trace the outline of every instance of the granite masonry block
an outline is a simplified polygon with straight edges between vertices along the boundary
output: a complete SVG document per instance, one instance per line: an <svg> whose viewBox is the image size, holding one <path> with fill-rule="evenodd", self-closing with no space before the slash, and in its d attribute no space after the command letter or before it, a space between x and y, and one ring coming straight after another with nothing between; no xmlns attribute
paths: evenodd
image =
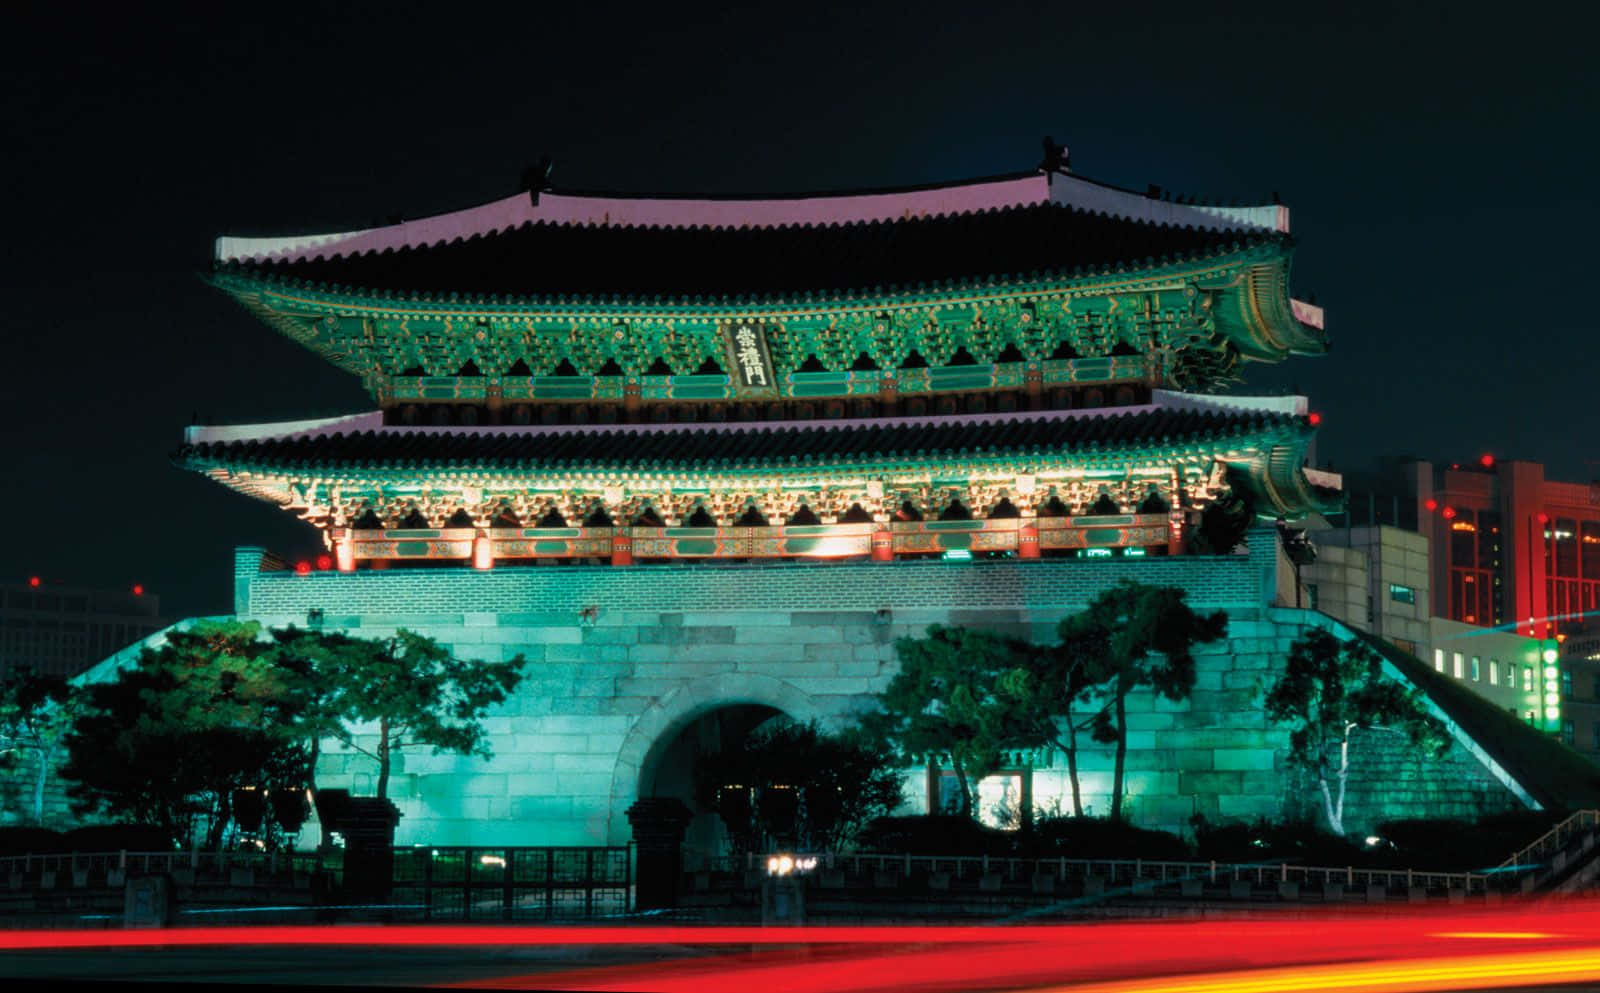
<svg viewBox="0 0 1600 993"><path fill-rule="evenodd" d="M1228 749L1220 748L1214 750L1214 766L1217 770L1254 771L1274 769L1274 752L1264 749Z"/></svg>

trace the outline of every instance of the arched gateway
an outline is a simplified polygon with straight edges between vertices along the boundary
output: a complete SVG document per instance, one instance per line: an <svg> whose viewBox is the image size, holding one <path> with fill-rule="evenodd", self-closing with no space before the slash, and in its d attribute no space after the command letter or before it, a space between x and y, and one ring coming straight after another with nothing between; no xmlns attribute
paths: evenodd
<svg viewBox="0 0 1600 993"><path fill-rule="evenodd" d="M1283 733L1268 726L1250 689L1311 615L1272 611L1289 576L1266 529L1240 555L1214 520L1294 521L1339 504L1338 477L1303 470L1316 427L1303 397L1211 397L1251 362L1324 352L1321 310L1290 298L1288 208L1206 206L1128 192L1074 175L1054 145L1038 168L1009 176L916 189L748 200L579 195L539 188L458 213L344 233L272 239L219 238L211 281L273 327L363 379L378 409L323 421L189 429L178 464L296 513L323 534L328 569L288 568L256 549L238 554L236 612L269 624L320 622L360 635L416 628L469 657L528 657L527 681L490 721L492 760L406 754L393 779L401 843L592 844L627 840L626 810L642 789L665 788L659 772L686 728L726 707L762 707L802 720L849 721L893 673L893 640L938 623L984 626L1036 639L1119 578L1184 586L1196 606L1230 612L1230 640L1202 659L1194 698L1175 714L1140 698L1128 743L1129 789L1138 822L1182 829L1194 812L1248 819L1284 810ZM323 785L365 787L357 756L325 752ZM1052 770L1036 769L1034 801L1061 787ZM1086 792L1098 802L1093 758L1086 757Z"/></svg>
<svg viewBox="0 0 1600 993"><path fill-rule="evenodd" d="M793 685L770 676L753 673L735 673L722 677L703 677L672 690L649 707L627 733L617 755L611 783L611 803L607 834L609 844L626 843L630 831L625 811L635 800L648 796L670 795L686 800L681 768L669 782L663 782L663 764L682 757L670 754L677 743L702 719L723 710L746 708L765 716L780 715L799 721L826 722L832 715L822 712L810 696ZM722 734L720 745L736 745L738 734ZM746 732L756 724L747 720L740 724Z"/></svg>

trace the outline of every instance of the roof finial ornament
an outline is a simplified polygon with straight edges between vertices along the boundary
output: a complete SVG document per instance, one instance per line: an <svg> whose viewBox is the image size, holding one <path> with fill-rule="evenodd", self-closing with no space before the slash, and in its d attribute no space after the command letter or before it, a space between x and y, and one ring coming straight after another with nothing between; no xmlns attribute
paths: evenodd
<svg viewBox="0 0 1600 993"><path fill-rule="evenodd" d="M1042 139L1043 153L1043 159L1038 167L1047 174L1070 171L1070 156L1067 148L1056 143L1052 136L1046 136Z"/></svg>
<svg viewBox="0 0 1600 993"><path fill-rule="evenodd" d="M521 189L529 193L532 205L537 206L541 192L552 188L550 179L553 168L552 157L546 153L541 154L536 164L529 166L523 171L521 179Z"/></svg>

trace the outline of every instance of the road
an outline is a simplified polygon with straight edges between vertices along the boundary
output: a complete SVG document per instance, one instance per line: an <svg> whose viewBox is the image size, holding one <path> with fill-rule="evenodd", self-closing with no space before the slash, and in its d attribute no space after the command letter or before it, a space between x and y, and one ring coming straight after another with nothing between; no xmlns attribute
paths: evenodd
<svg viewBox="0 0 1600 993"><path fill-rule="evenodd" d="M1600 988L1600 906L1589 901L1401 914L1361 913L1054 925L817 927L376 925L185 928L144 931L0 931L0 976L8 980L193 982L287 986L440 987L611 991L807 993L986 990L1035 990L1068 993L1193 993L1360 990L1376 993L1471 989Z"/></svg>

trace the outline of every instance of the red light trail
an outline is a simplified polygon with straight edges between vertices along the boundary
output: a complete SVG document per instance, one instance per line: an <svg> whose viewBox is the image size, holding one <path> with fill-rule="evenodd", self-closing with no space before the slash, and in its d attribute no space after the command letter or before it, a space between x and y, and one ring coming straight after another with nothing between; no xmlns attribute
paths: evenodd
<svg viewBox="0 0 1600 993"><path fill-rule="evenodd" d="M646 990L677 993L759 990L768 993L913 990L1042 989L1088 993L1213 993L1224 990L1332 990L1415 991L1591 981L1600 977L1600 905L1568 902L1531 909L1514 905L1409 914L1352 911L1305 916L1008 926L853 926L847 927L404 925L223 927L138 931L0 931L0 950L229 947L316 946L419 948L685 946L707 949L703 957L477 978L454 985L499 989Z"/></svg>

